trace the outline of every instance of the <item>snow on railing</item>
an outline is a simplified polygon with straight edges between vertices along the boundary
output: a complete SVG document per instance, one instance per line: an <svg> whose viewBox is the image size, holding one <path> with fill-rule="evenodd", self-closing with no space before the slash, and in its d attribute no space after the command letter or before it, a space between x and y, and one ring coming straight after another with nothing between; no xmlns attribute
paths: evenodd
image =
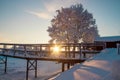
<svg viewBox="0 0 120 80"><path fill-rule="evenodd" d="M120 44L118 42L117 47L117 53L120 54Z"/></svg>

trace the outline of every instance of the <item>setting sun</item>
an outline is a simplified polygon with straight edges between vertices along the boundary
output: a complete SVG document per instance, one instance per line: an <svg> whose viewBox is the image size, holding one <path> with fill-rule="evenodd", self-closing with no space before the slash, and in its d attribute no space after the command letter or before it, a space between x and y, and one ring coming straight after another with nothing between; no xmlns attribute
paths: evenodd
<svg viewBox="0 0 120 80"><path fill-rule="evenodd" d="M61 51L60 46L56 45L55 45L53 46L52 47L52 52L51 56L57 58L59 58L61 54L60 53L60 49Z"/></svg>
<svg viewBox="0 0 120 80"><path fill-rule="evenodd" d="M53 49L54 52L59 52L60 50L61 49L57 46L54 46Z"/></svg>

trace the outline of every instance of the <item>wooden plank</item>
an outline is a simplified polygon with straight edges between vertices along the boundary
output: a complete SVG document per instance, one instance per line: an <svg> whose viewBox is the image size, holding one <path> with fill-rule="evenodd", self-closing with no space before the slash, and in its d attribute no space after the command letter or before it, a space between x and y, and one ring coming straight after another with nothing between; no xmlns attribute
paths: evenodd
<svg viewBox="0 0 120 80"><path fill-rule="evenodd" d="M37 78L37 60L35 60L35 78Z"/></svg>
<svg viewBox="0 0 120 80"><path fill-rule="evenodd" d="M29 60L27 60L26 72L26 80L28 80L28 79L29 67L28 69L29 65Z"/></svg>

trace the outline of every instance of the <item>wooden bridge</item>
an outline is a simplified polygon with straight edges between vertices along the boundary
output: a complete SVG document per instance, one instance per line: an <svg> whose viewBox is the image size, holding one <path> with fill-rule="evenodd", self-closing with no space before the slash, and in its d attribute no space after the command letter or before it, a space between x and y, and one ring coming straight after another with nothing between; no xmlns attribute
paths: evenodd
<svg viewBox="0 0 120 80"><path fill-rule="evenodd" d="M37 62L38 60L51 61L55 61L61 63L62 63L62 71L66 70L65 69L65 64L67 64L67 69L69 69L71 65L75 65L73 64L84 62L86 57L86 54L94 54L98 53L104 48L106 47L102 44L98 44L100 45L91 43L87 44L72 44L74 43L68 44L18 44L4 43L0 43L0 56L3 56L1 57L0 58L0 63L5 65L4 73L5 72L6 74L7 68L7 57L10 57L23 59L27 60L26 73L26 80L28 80L28 74L30 70L34 70L35 72L35 77L37 77Z"/></svg>

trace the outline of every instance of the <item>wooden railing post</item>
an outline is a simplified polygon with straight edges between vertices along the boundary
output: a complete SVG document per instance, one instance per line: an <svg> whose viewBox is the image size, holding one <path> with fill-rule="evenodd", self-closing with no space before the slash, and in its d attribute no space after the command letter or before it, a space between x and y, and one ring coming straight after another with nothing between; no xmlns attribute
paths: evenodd
<svg viewBox="0 0 120 80"><path fill-rule="evenodd" d="M68 43L68 55L69 59L71 56L70 49L70 45Z"/></svg>
<svg viewBox="0 0 120 80"><path fill-rule="evenodd" d="M40 45L40 52L39 53L40 57L43 56L42 49L42 45Z"/></svg>
<svg viewBox="0 0 120 80"><path fill-rule="evenodd" d="M68 47L64 46L65 50L65 57L69 56L68 55L67 48Z"/></svg>
<svg viewBox="0 0 120 80"><path fill-rule="evenodd" d="M4 54L6 50L6 48L7 48L5 44L3 44L3 48L2 53Z"/></svg>
<svg viewBox="0 0 120 80"><path fill-rule="evenodd" d="M24 56L27 56L26 45L22 46L24 47Z"/></svg>
<svg viewBox="0 0 120 80"><path fill-rule="evenodd" d="M81 52L82 48L81 50L81 44L79 44L79 52L80 56L79 59L83 58L81 57L82 55L82 50Z"/></svg>
<svg viewBox="0 0 120 80"><path fill-rule="evenodd" d="M14 54L12 55L15 55L16 51L16 45L13 45L14 50Z"/></svg>
<svg viewBox="0 0 120 80"><path fill-rule="evenodd" d="M75 54L77 45L75 44L73 44L73 58L75 58Z"/></svg>

